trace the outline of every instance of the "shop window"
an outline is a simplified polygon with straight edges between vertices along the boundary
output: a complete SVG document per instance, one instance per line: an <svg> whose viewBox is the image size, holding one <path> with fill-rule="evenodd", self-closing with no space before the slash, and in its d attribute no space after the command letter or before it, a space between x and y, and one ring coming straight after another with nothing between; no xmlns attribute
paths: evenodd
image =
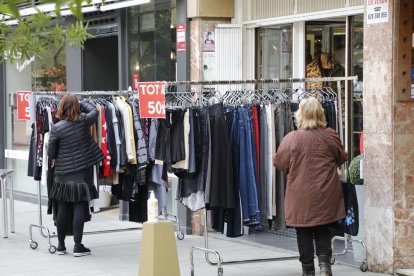
<svg viewBox="0 0 414 276"><path fill-rule="evenodd" d="M51 54L46 55L41 59L36 59L33 64L32 69L32 91L66 91L66 63L65 46L63 45L58 46L50 45L46 51Z"/></svg>
<svg viewBox="0 0 414 276"><path fill-rule="evenodd" d="M334 22L311 22L307 23L306 28L305 61L307 65L317 56L322 53L328 53L333 56L336 61L340 64L345 65L346 38L345 27L346 29L345 18L344 21Z"/></svg>
<svg viewBox="0 0 414 276"><path fill-rule="evenodd" d="M130 72L132 77L140 81L172 81L176 79L176 16L175 1L171 1L170 3L154 4L153 9L149 9L138 6L129 10L129 25Z"/></svg>
<svg viewBox="0 0 414 276"><path fill-rule="evenodd" d="M287 78L292 77L292 25L286 25L284 26L275 26L258 29L257 38L258 47L257 54L257 61L256 59L257 67L256 74L257 79L264 79Z"/></svg>
<svg viewBox="0 0 414 276"><path fill-rule="evenodd" d="M363 60L363 31L364 19L363 15L352 17L350 21L351 23L351 62L352 66L350 70L352 76L358 76L358 81L354 82L353 88L352 123L352 137L351 152L352 156L359 155L361 150L360 147L361 134L363 129Z"/></svg>

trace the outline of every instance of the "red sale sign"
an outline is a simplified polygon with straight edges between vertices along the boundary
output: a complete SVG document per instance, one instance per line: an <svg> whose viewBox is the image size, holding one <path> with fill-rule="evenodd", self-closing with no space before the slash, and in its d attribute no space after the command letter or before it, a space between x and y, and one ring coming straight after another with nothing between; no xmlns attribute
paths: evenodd
<svg viewBox="0 0 414 276"><path fill-rule="evenodd" d="M140 116L142 118L166 118L165 111L165 82L139 82L138 85L139 100Z"/></svg>
<svg viewBox="0 0 414 276"><path fill-rule="evenodd" d="M30 120L30 115L29 100L29 96L33 93L31 92L17 92L17 107L18 119L21 120Z"/></svg>

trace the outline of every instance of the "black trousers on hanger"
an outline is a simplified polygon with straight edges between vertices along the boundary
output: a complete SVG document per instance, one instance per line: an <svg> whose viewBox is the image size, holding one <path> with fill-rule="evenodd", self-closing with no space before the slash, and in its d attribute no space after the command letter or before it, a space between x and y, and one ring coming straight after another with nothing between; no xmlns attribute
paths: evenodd
<svg viewBox="0 0 414 276"><path fill-rule="evenodd" d="M316 252L316 256L328 256L327 261L329 261L332 255L331 240L332 237L330 229L329 224L310 227L296 227L298 248L299 249L300 259L299 259L302 264L314 264L314 257L315 253L314 242L315 240Z"/></svg>

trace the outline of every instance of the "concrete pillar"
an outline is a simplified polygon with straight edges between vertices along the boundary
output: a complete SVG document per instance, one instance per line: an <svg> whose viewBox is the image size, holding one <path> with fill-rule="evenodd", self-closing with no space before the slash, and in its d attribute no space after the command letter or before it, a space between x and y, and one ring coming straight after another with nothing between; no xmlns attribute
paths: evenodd
<svg viewBox="0 0 414 276"><path fill-rule="evenodd" d="M66 73L67 91L82 91L83 86L82 79L82 50L74 46L69 46L69 44L66 48ZM76 21L74 17L66 17L66 26L68 27Z"/></svg>
<svg viewBox="0 0 414 276"><path fill-rule="evenodd" d="M399 49L401 37L399 31L401 27L400 23L400 4L407 0L388 1L388 22L373 24L367 24L367 9L365 9L364 44L364 127L365 169L364 173L365 183L365 226L366 234L365 239L367 247L369 269L375 271L393 273L396 269L414 267L414 149L414 126L412 122L414 111L414 101L400 101L399 92L399 74L398 63L402 61L402 56ZM407 35L411 44L411 34ZM410 11L412 14L412 2ZM412 24L410 21L404 24Z"/></svg>
<svg viewBox="0 0 414 276"><path fill-rule="evenodd" d="M7 111L6 104L6 99L7 101L6 94L7 96L6 89L5 67L5 62L4 62L0 64L0 119L0 169L5 169L6 167L6 162L4 154L6 146L6 112Z"/></svg>
<svg viewBox="0 0 414 276"><path fill-rule="evenodd" d="M215 25L221 23L230 23L230 19L234 16L234 3L231 1L226 1L216 0L212 1L208 0L199 0L195 1L187 1L187 16L192 19L190 23L190 76L191 80L198 81L204 80L203 71L203 54L204 32L215 32ZM193 212L191 221L193 234L200 235L203 233L203 220L204 214L203 210L199 210L198 212Z"/></svg>

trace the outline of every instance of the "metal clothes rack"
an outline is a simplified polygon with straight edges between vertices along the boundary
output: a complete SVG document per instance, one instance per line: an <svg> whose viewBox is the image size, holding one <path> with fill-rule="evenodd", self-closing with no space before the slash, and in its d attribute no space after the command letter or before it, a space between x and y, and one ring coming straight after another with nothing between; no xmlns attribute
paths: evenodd
<svg viewBox="0 0 414 276"><path fill-rule="evenodd" d="M38 204L39 220L39 224L30 224L29 229L29 238L30 248L35 249L38 247L38 243L33 240L33 228L38 228L42 237L46 238L48 243L50 253L53 254L56 252L57 248L51 243L50 239L55 237L58 235L52 234L48 227L44 226L42 220L41 183L42 182L38 181ZM121 96L134 95L134 91L126 90L128 91L93 91L75 92L53 91L45 91L33 92L33 97L42 96L62 96L66 94L72 94L80 96ZM119 229L103 230L87 232L82 233L85 235L101 234L121 232L138 230L142 230L142 226L134 227ZM171 220L176 223L177 231L177 238L180 240L184 239L184 233L181 231L179 221L177 216L171 215L164 213L160 219Z"/></svg>
<svg viewBox="0 0 414 276"><path fill-rule="evenodd" d="M339 121L343 122L342 113L341 81L356 81L358 76L353 76L351 77L340 77L318 78L299 78L277 79L247 80L232 80L210 81L186 81L166 82L166 85L173 86L184 85L182 86L203 85L213 86L216 85L232 85L255 84L272 84L287 83L292 86L294 83L337 82L337 96L339 111ZM217 276L223 276L223 265L229 265L250 263L274 261L282 261L296 259L299 257L295 256L272 258L265 258L240 260L228 261L224 261L218 251L210 249L208 243L207 214L206 208L204 211L204 233L205 247L200 247L192 246L190 253L191 275L194 276L194 251L201 251L205 253L205 259L208 264L215 266L217 266ZM364 260L361 266L362 271L367 271L365 245L363 241L356 239L349 235L345 234L344 237L335 236L332 240L332 250L335 240L341 240L345 242L345 250L340 253L334 253L335 256L340 255L345 255L348 251L348 243L354 241L361 243L364 248ZM347 137L344 138L344 129L340 125L339 130L340 137L345 141L346 148L348 144ZM348 112L345 112L345 132L347 132L349 128L348 123ZM347 103L349 95L345 92L345 110L349 110ZM214 255L216 258L216 262L210 261L210 255ZM331 264L333 264L335 260L333 257Z"/></svg>

